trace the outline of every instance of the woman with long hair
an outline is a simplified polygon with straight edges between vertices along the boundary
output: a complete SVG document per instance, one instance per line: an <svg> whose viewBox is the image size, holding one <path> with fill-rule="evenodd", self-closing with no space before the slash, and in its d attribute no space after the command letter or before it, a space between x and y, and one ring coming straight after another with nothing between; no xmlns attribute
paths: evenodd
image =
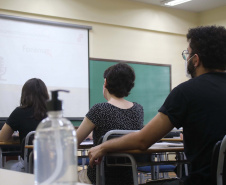
<svg viewBox="0 0 226 185"><path fill-rule="evenodd" d="M19 131L19 135L20 141L22 141L30 131L34 131L42 119L46 117L47 108L46 107L46 102L49 98L47 88L44 82L40 79L36 78L32 78L27 81L24 85L22 89L20 104L20 106L16 108L15 109L10 115L6 121L0 133L0 141L8 141L12 140L12 136L14 132L15 131Z"/></svg>

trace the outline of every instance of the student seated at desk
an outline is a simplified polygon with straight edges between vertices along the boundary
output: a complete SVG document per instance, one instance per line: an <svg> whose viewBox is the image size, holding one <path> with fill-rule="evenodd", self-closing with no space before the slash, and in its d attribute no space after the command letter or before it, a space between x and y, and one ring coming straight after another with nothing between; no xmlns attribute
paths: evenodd
<svg viewBox="0 0 226 185"><path fill-rule="evenodd" d="M128 64L119 63L108 68L104 73L104 77L103 94L107 102L105 103L99 103L93 106L87 114L77 131L78 145L93 131L94 146L96 146L101 136L105 135L108 131L116 129L125 130L140 130L143 126L143 107L135 102L130 102L124 99L124 97L128 96L130 91L134 87L135 74L132 68ZM132 172L131 167L111 167L109 168L105 167L106 185L133 185ZM79 172L79 178L80 182L91 183L95 184L96 178L96 168L91 168L88 165L88 169L87 176L85 170Z"/></svg>
<svg viewBox="0 0 226 185"><path fill-rule="evenodd" d="M6 121L0 132L0 141L8 141L12 140L12 136L14 132L15 131L19 131L19 135L20 141L21 143L22 141L30 131L34 131L38 125L41 121L43 119L47 116L46 113L47 109L46 106L46 102L49 98L47 88L45 84L41 79L33 78L27 81L24 85L22 89L21 97L20 102L20 106L16 108L15 109L10 115Z"/></svg>
<svg viewBox="0 0 226 185"><path fill-rule="evenodd" d="M226 29L222 26L207 26L190 29L187 35L187 39L189 43L187 50L183 51L182 55L186 63L187 68L187 72L191 75L191 79L175 87L168 96L160 109L158 114L139 132L129 134L120 138L110 140L89 150L90 166L97 162L108 152L136 149L145 150L159 140L175 127L179 128L183 127L184 150L187 158L191 163L189 175L183 179L163 184L178 185L216 185L211 180L210 167L212 151L216 142L223 139L226 134L226 72Z"/></svg>

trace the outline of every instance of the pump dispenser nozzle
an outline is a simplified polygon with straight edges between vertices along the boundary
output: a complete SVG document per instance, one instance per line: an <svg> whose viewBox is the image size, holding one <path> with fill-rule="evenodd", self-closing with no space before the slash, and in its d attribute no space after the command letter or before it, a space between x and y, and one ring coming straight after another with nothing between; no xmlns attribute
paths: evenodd
<svg viewBox="0 0 226 185"><path fill-rule="evenodd" d="M53 90L55 91L51 91L52 96L52 100L47 101L47 111L58 111L62 110L62 101L58 99L58 92L65 92L69 93L69 91L65 90Z"/></svg>

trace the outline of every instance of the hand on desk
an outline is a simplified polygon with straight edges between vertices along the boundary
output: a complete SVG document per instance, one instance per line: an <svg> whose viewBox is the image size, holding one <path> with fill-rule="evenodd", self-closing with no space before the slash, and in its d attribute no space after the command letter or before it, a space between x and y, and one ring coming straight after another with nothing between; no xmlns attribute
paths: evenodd
<svg viewBox="0 0 226 185"><path fill-rule="evenodd" d="M97 145L99 146L93 147L88 151L89 160L90 158L89 164L92 168L94 164L100 164L100 163L102 159L102 157L107 153L103 152L103 151L100 146L101 145Z"/></svg>

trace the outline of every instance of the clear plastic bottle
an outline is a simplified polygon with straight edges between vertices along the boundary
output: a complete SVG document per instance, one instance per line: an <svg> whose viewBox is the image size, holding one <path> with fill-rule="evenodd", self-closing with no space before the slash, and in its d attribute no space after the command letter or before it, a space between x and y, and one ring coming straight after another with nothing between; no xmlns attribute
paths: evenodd
<svg viewBox="0 0 226 185"><path fill-rule="evenodd" d="M65 118L63 118L62 105L62 101L57 99L58 95L58 91L65 91L63 90L58 90L56 91L52 91L52 99L47 103L48 117L41 122L36 130L34 142L34 165L35 181L35 185L75 185L77 181L77 143L76 132L71 122Z"/></svg>

